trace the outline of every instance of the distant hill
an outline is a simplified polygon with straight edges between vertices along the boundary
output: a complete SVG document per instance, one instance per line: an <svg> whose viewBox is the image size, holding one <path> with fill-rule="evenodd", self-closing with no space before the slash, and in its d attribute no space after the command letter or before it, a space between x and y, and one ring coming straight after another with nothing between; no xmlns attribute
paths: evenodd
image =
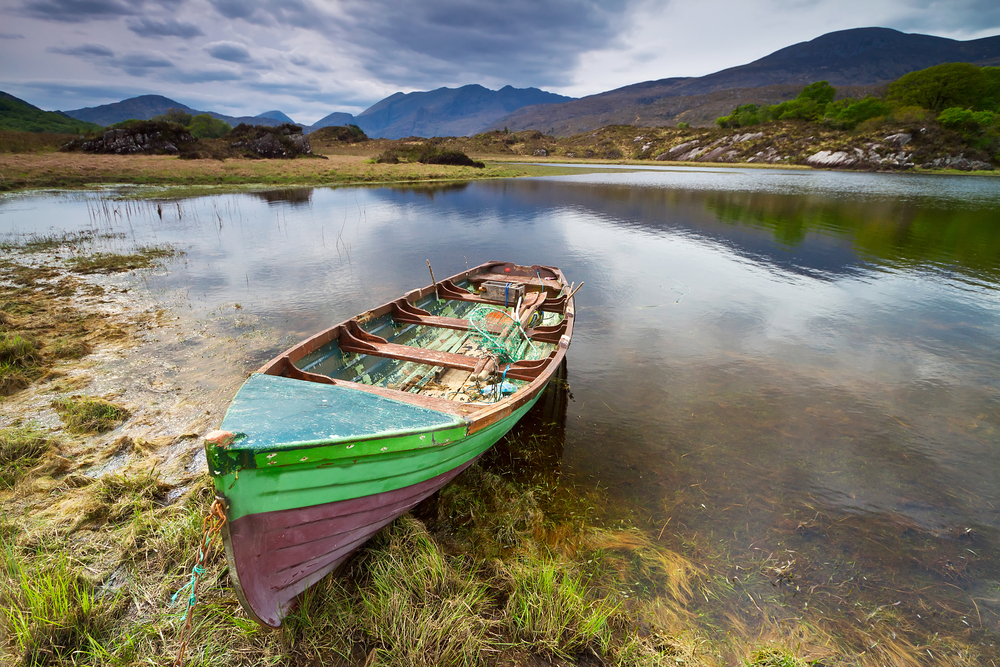
<svg viewBox="0 0 1000 667"><path fill-rule="evenodd" d="M155 116L164 114L171 109L178 109L193 115L208 114L215 118L223 120L233 126L243 123L258 125L278 126L285 122L293 122L280 111L272 111L256 116L233 117L210 111L199 111L166 97L159 95L143 95L114 103L66 111L65 114L76 119L92 122L104 126L131 119L148 120Z"/></svg>
<svg viewBox="0 0 1000 667"><path fill-rule="evenodd" d="M314 123L310 128L306 128L307 132L315 131L324 127L335 126L345 126L356 122L355 118L352 114L343 112L334 112Z"/></svg>
<svg viewBox="0 0 1000 667"><path fill-rule="evenodd" d="M259 114L254 118L260 119L265 118L279 121L285 123L295 124L295 121L279 110L271 110Z"/></svg>
<svg viewBox="0 0 1000 667"><path fill-rule="evenodd" d="M45 111L7 93L0 91L0 130L10 130L32 132L42 132L64 134L79 134L103 129L100 125L86 122L71 118L58 112Z"/></svg>
<svg viewBox="0 0 1000 667"><path fill-rule="evenodd" d="M825 34L813 40L786 47L754 62L700 77L672 78L635 84L562 104L526 107L495 121L490 128L537 129L549 134L565 136L613 124L672 125L681 120L703 124L710 123L707 112L695 110L716 105L726 94L738 104L769 104L791 98L803 85L825 79L836 87L859 86L858 91L872 90L909 72L947 62L970 62L983 65L994 64L1000 57L1000 35L966 42L919 34L909 34L886 28L859 28Z"/></svg>
<svg viewBox="0 0 1000 667"><path fill-rule="evenodd" d="M443 88L427 92L397 93L380 101L351 120L336 122L343 125L352 122L362 128L368 136L396 139L408 136L467 136L479 133L499 118L528 105L547 105L570 101L572 98L543 91L536 88L516 89L509 85L495 92L480 85L472 84L455 89Z"/></svg>

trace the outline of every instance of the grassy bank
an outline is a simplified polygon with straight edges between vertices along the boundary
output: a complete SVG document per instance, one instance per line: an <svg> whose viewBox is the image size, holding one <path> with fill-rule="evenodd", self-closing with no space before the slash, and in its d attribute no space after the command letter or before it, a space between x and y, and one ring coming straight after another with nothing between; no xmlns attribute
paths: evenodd
<svg viewBox="0 0 1000 667"><path fill-rule="evenodd" d="M183 160L169 156L142 156L92 155L77 153L44 152L40 153L0 153L0 192L36 188L80 188L111 184L129 184L159 186L323 186L466 181L568 172L528 166L492 163L483 169L468 167L414 163L390 164L373 164L363 155L332 155L327 159L270 160Z"/></svg>

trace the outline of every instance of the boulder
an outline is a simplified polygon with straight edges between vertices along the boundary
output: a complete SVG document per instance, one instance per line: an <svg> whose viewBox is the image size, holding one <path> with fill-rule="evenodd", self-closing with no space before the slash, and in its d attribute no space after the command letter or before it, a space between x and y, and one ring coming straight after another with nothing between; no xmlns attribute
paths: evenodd
<svg viewBox="0 0 1000 667"><path fill-rule="evenodd" d="M136 154L158 154L177 155L185 144L194 144L196 139L182 127L173 123L146 121L139 121L125 127L110 129L97 138L82 141L77 140L67 145L66 149L71 150L78 148L88 153L127 155Z"/></svg>
<svg viewBox="0 0 1000 667"><path fill-rule="evenodd" d="M854 165L857 161L857 157L853 157L845 151L838 151L834 152L828 151L819 151L819 152L807 158L805 163L812 166L829 167L846 167Z"/></svg>
<svg viewBox="0 0 1000 667"><path fill-rule="evenodd" d="M956 156L949 156L933 160L930 165L934 167L967 171L977 170L992 171L993 166L985 162L966 158L963 154Z"/></svg>
<svg viewBox="0 0 1000 667"><path fill-rule="evenodd" d="M241 124L232 130L227 137L231 142L231 147L238 150L246 157L272 159L289 159L301 156L313 156L308 138L304 136L302 127L286 123L278 127L260 126L253 126Z"/></svg>

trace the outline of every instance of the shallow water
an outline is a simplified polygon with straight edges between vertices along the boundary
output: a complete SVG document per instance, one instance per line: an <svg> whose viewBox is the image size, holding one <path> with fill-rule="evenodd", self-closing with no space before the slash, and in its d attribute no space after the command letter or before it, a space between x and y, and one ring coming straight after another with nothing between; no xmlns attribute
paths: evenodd
<svg viewBox="0 0 1000 667"><path fill-rule="evenodd" d="M428 282L426 258L439 278L490 259L556 265L579 284L577 329L567 362L573 397L567 408L560 472L582 488L598 488L651 534L709 564L712 575L733 585L729 595L704 601L703 618L710 626L735 608L764 605L769 615L858 620L885 606L918 637L949 634L993 657L1000 626L1000 181L992 178L731 169L698 170L672 168L486 182L420 189L354 188L259 192L125 203L102 193L51 193L0 198L0 233L44 234L83 229L125 234L100 241L109 250L158 243L177 244L187 254L144 280L156 294L180 294L192 321L235 303L290 342ZM232 382L278 349L269 349L223 378L201 378L203 382Z"/></svg>

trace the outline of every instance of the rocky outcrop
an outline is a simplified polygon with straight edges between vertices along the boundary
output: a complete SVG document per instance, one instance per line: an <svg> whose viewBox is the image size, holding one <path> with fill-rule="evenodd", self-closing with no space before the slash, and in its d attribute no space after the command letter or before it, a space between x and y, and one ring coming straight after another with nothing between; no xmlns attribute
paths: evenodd
<svg viewBox="0 0 1000 667"><path fill-rule="evenodd" d="M993 166L986 162L967 158L961 154L957 156L949 156L933 160L929 165L936 168L949 169L953 169L965 171L980 170L993 171Z"/></svg>
<svg viewBox="0 0 1000 667"><path fill-rule="evenodd" d="M272 159L289 159L301 156L313 156L310 143L303 133L303 127L286 123L278 127L253 126L242 124L233 129L227 137L231 142L231 147L241 153L244 157Z"/></svg>
<svg viewBox="0 0 1000 667"><path fill-rule="evenodd" d="M108 130L99 137L85 140L77 140L66 146L69 151L78 148L88 153L127 155L142 154L157 154L178 155L188 144L192 144L196 141L193 136L181 127L170 123L150 122L138 122L126 127Z"/></svg>

